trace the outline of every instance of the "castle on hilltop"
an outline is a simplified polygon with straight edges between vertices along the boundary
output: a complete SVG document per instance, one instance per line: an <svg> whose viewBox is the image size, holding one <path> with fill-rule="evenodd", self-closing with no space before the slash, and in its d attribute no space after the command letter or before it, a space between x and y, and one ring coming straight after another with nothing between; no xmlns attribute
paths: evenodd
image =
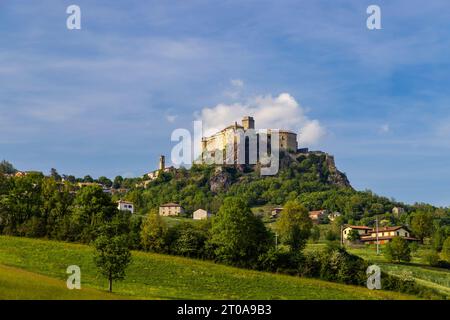
<svg viewBox="0 0 450 320"><path fill-rule="evenodd" d="M217 159L224 164L238 164L239 152L245 151L245 164L252 163L249 153L251 140L254 139L255 149L257 157L256 162L259 162L259 158L261 143L267 142L267 148L262 149L270 154L272 146L272 136L278 136L279 142L279 150L285 152L296 153L307 149L298 149L297 134L291 131L285 130L278 130L268 129L265 134L265 139L261 139L261 131L255 128L255 121L253 117L249 116L245 116L242 120L241 124L235 123L208 137L202 137L202 161L206 162L210 159L215 159L217 164Z"/></svg>

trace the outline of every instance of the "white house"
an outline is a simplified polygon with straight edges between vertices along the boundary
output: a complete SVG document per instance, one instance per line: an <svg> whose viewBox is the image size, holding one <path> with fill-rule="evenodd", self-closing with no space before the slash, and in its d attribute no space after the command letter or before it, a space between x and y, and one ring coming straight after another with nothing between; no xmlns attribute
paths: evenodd
<svg viewBox="0 0 450 320"><path fill-rule="evenodd" d="M195 211L194 211L193 215L193 219L196 220L200 220L207 219L212 215L209 212L203 209L199 209Z"/></svg>
<svg viewBox="0 0 450 320"><path fill-rule="evenodd" d="M328 214L328 219L331 221L333 221L340 216L341 216L341 213L337 212L331 212L333 213Z"/></svg>
<svg viewBox="0 0 450 320"><path fill-rule="evenodd" d="M130 211L133 215L134 211L134 204L131 202L121 200L117 202L118 204L118 209L121 211Z"/></svg>
<svg viewBox="0 0 450 320"><path fill-rule="evenodd" d="M274 208L271 212L271 216L274 217L278 216L279 214L283 209L282 207L278 207Z"/></svg>

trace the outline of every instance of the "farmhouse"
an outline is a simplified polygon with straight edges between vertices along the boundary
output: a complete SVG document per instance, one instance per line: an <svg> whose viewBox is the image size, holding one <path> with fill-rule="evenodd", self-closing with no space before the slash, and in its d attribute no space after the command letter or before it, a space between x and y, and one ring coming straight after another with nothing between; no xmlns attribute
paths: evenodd
<svg viewBox="0 0 450 320"><path fill-rule="evenodd" d="M193 214L193 219L196 220L200 220L207 219L211 216L210 212L207 211L203 209L197 209Z"/></svg>
<svg viewBox="0 0 450 320"><path fill-rule="evenodd" d="M123 211L128 211L132 213L133 215L134 211L134 204L131 202L120 200L117 202L118 206L118 210Z"/></svg>
<svg viewBox="0 0 450 320"><path fill-rule="evenodd" d="M321 219L323 219L327 214L327 210L317 210L315 211L311 211L309 212L309 216L313 222L314 223L319 223Z"/></svg>
<svg viewBox="0 0 450 320"><path fill-rule="evenodd" d="M183 213L184 213L184 208L180 205L176 203L168 203L161 205L159 208L159 215L162 216L177 216Z"/></svg>
<svg viewBox="0 0 450 320"><path fill-rule="evenodd" d="M377 233L378 235L378 244L385 244L392 240L395 237L400 237L408 241L415 241L419 240L411 236L411 232L404 226L385 227L378 228L378 234L376 228L373 228L365 226L355 226L349 225L344 228L342 232L343 239L348 241L348 237L351 231L351 230L355 230L359 233L360 238L359 242L363 243L372 244L377 244Z"/></svg>
<svg viewBox="0 0 450 320"><path fill-rule="evenodd" d="M383 227L378 229L378 238L379 244L384 244L389 242L395 237L400 237L408 241L417 241L419 240L411 236L411 232L405 227L401 226L396 226L392 227ZM363 243L373 244L377 244L377 231L374 229L372 229L369 235L360 237Z"/></svg>

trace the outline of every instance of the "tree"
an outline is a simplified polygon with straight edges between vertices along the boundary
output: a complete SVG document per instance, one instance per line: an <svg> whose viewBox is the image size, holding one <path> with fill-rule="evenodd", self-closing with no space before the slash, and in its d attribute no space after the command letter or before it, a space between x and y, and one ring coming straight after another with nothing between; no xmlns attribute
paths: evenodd
<svg viewBox="0 0 450 320"><path fill-rule="evenodd" d="M113 182L111 180L104 176L102 176L98 178L98 183L99 183L108 188L110 188L113 184Z"/></svg>
<svg viewBox="0 0 450 320"><path fill-rule="evenodd" d="M411 259L411 251L407 241L404 239L400 237L394 237L385 247L385 257L386 257L388 261L399 262L406 261L404 262L409 262Z"/></svg>
<svg viewBox="0 0 450 320"><path fill-rule="evenodd" d="M354 242L360 239L360 235L358 231L354 229L353 229L348 233L347 238L349 241Z"/></svg>
<svg viewBox="0 0 450 320"><path fill-rule="evenodd" d="M440 227L438 227L433 234L432 242L433 248L437 251L441 251L442 249L443 244L446 238L446 233L444 228Z"/></svg>
<svg viewBox="0 0 450 320"><path fill-rule="evenodd" d="M100 228L99 235L94 242L95 251L94 260L101 274L108 279L109 285L109 291L112 292L113 280L123 280L125 277L125 271L131 260L131 255L129 237L125 231L127 228L125 219L118 214L120 218L114 219L110 222L106 223Z"/></svg>
<svg viewBox="0 0 450 320"><path fill-rule="evenodd" d="M246 202L242 198L236 197L227 197L224 201L212 223L212 227L210 231L211 237L207 244L213 249L216 259L225 263L240 266L254 266L259 256L267 251L274 243L272 234L267 230L260 218L256 217L251 211Z"/></svg>
<svg viewBox="0 0 450 320"><path fill-rule="evenodd" d="M434 250L430 250L426 252L425 252L422 257L423 261L431 266L439 266L439 254Z"/></svg>
<svg viewBox="0 0 450 320"><path fill-rule="evenodd" d="M165 252L166 248L166 237L168 229L166 224L158 213L159 212L151 211L147 216L147 217L143 223L142 228L141 235L141 239L142 247L147 250L160 253Z"/></svg>
<svg viewBox="0 0 450 320"><path fill-rule="evenodd" d="M413 232L415 236L419 238L423 244L424 238L431 236L433 232L433 217L431 213L429 212L421 211L417 211L419 212L416 212L412 215L411 226Z"/></svg>
<svg viewBox="0 0 450 320"><path fill-rule="evenodd" d="M113 182L113 187L114 189L118 189L121 188L123 181L124 180L122 176L116 176Z"/></svg>
<svg viewBox="0 0 450 320"><path fill-rule="evenodd" d="M90 175L86 175L83 179L83 182L88 183L93 183L94 181L94 180Z"/></svg>
<svg viewBox="0 0 450 320"><path fill-rule="evenodd" d="M97 185L91 185L82 188L78 192L74 201L74 210L72 216L72 222L78 230L79 234L76 240L80 240L84 242L88 242L94 239L96 230L100 225L109 220L117 213L117 208L113 202L110 195L103 192L103 189Z"/></svg>
<svg viewBox="0 0 450 320"><path fill-rule="evenodd" d="M310 236L311 240L315 243L320 239L320 228L316 225L314 225L311 230L311 232Z"/></svg>
<svg viewBox="0 0 450 320"><path fill-rule="evenodd" d="M4 160L0 162L0 174L15 174L17 171L11 163L5 160Z"/></svg>
<svg viewBox="0 0 450 320"><path fill-rule="evenodd" d="M207 239L207 233L202 230L191 223L185 222L184 223L177 225L178 230L176 239L171 246L171 253L174 253L178 255L193 257L201 257L204 253L204 246Z"/></svg>
<svg viewBox="0 0 450 320"><path fill-rule="evenodd" d="M441 254L443 259L448 262L450 263L450 237L446 237L448 238L444 241L442 248Z"/></svg>
<svg viewBox="0 0 450 320"><path fill-rule="evenodd" d="M281 241L289 246L292 251L300 251L305 245L310 233L312 225L312 221L309 217L308 210L302 205L296 201L288 201L285 205L275 226L280 235Z"/></svg>
<svg viewBox="0 0 450 320"><path fill-rule="evenodd" d="M51 177L56 181L61 181L61 177L55 168L51 168L50 173L50 177Z"/></svg>

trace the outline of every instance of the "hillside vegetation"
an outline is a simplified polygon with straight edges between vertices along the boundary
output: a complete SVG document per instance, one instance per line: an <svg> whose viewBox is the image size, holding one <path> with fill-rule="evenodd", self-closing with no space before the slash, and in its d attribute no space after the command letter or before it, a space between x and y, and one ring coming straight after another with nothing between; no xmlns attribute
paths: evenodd
<svg viewBox="0 0 450 320"><path fill-rule="evenodd" d="M410 299L410 296L392 292L374 291L361 287L338 284L324 281L238 269L203 261L157 254L133 252L133 261L127 272L127 278L122 282L118 282L115 286L116 293L124 298L163 299ZM71 299L73 293L78 298L115 298L115 296L98 295L96 290L91 291L86 288L104 290L107 286L106 281L97 275L92 259L92 250L89 246L52 241L0 236L0 264L14 267L5 281L4 276L0 279L0 293L5 291L18 283L22 285L16 291L0 297L5 298L64 298ZM67 276L65 272L68 265L79 264L82 274L81 284L84 289L80 292L68 291L67 296L60 293ZM39 290L44 294L36 296L28 290ZM32 282L27 283L27 277L35 278ZM34 274L21 271L15 268L22 268ZM51 293L53 284L58 289ZM35 276L34 272L46 277ZM83 295L87 291L89 296Z"/></svg>
<svg viewBox="0 0 450 320"><path fill-rule="evenodd" d="M384 213L391 211L393 207L401 204L386 198L378 196L369 191L359 192L352 188L345 174L341 172L336 168L333 157L325 153L318 152L305 154L281 154L280 169L276 176L261 176L258 167L230 166L194 165L190 170L182 168L163 173L155 180L144 183L137 182L141 187L132 187L127 194L119 196L135 203L138 213L145 214L165 202L178 202L185 208L188 215L200 207L216 213L222 204L224 199L229 196L238 196L242 198L252 207L267 205L282 205L290 200L298 200L310 210L326 209L343 213L347 219L358 220L362 218Z"/></svg>

